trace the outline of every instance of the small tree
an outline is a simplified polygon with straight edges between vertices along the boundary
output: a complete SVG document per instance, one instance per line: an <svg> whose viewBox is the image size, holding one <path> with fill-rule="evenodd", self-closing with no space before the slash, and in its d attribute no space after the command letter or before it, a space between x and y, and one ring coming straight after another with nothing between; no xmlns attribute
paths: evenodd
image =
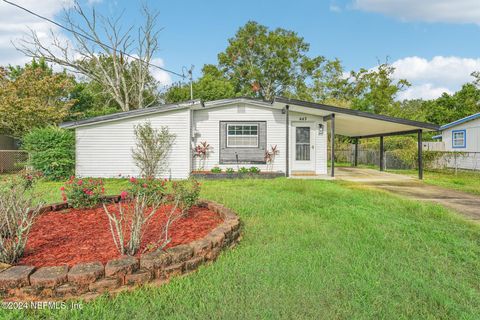
<svg viewBox="0 0 480 320"><path fill-rule="evenodd" d="M39 213L43 203L39 202L34 205L35 195L30 188L33 180L26 176L24 177L15 177L0 186L0 262L11 264L15 263L20 258L24 251L29 232L33 224L36 217ZM28 181L23 180L28 178Z"/></svg>
<svg viewBox="0 0 480 320"><path fill-rule="evenodd" d="M120 254L135 255L140 247L145 228L152 217L157 213L159 208L164 202L165 197L150 197L145 194L134 196L131 201L118 203L118 213L109 210L105 203L103 206L109 220L110 229L116 247ZM126 236L128 231L130 234L128 238Z"/></svg>
<svg viewBox="0 0 480 320"><path fill-rule="evenodd" d="M162 126L161 129L154 129L149 121L145 123L137 125L134 130L136 139L136 148L132 149L133 158L143 177L148 178L153 178L166 170L167 166L167 158L175 139L175 135L170 133L167 127Z"/></svg>

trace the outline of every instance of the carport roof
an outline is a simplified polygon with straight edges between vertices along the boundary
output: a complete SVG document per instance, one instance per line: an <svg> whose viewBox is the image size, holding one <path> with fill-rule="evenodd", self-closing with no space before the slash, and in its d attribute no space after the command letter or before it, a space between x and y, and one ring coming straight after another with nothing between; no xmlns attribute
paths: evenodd
<svg viewBox="0 0 480 320"><path fill-rule="evenodd" d="M275 97L274 103L289 105L289 110L295 112L302 112L322 116L327 116L335 114L335 133L340 135L363 138L387 135L410 133L420 130L425 131L439 131L439 125L428 123L393 117L355 110L327 105L282 97Z"/></svg>

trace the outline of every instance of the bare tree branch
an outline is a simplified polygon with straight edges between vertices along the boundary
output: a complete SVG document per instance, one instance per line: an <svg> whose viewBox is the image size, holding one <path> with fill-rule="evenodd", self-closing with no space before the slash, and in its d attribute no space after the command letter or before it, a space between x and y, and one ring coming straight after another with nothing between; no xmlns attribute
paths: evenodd
<svg viewBox="0 0 480 320"><path fill-rule="evenodd" d="M159 50L158 37L160 31L157 27L158 13L152 11L145 6L141 7L144 20L143 26L138 27L136 40L132 35L135 27L131 26L124 30L121 28L122 14L115 18L106 17L99 14L93 9L87 14L76 1L74 6L64 12L64 23L67 28L73 31L71 41L67 40L63 41L52 32L49 43L41 39L35 31L31 30L28 36L14 44L17 49L32 58L43 58L47 61L63 66L74 72L84 76L99 84L103 92L110 96L118 104L122 111L147 107L157 101L159 96L158 83L151 75L149 68L152 59ZM131 59L132 56L139 59Z"/></svg>

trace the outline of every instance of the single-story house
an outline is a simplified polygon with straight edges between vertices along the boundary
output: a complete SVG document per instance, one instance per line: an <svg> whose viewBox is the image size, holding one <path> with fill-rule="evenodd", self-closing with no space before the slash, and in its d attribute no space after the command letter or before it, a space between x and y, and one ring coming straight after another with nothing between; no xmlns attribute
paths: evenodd
<svg viewBox="0 0 480 320"><path fill-rule="evenodd" d="M402 134L418 134L420 155L422 131L438 131L436 125L364 112L343 108L280 97L276 97L272 102L246 98L235 98L204 102L197 100L174 104L162 105L73 122L63 123L60 127L75 129L76 137L76 175L82 177L98 177L137 176L139 171L132 158L132 149L135 145L134 126L149 121L155 128L166 126L176 137L168 159L168 170L163 176L178 179L187 178L191 172L200 168L208 170L214 167L231 168L256 166L263 171L270 170L283 173L287 176L299 174L323 175L329 173L334 176L334 166L327 170L328 136L333 137L337 134L359 139L365 137L380 137L382 142L384 136ZM204 163L194 156L194 147L202 142L207 142L211 147L211 153ZM264 153L275 145L279 152L273 164L267 166ZM331 152L334 156L334 139L330 139Z"/></svg>
<svg viewBox="0 0 480 320"><path fill-rule="evenodd" d="M441 151L456 152L460 154L457 156L449 157L448 166L465 169L480 169L480 113L474 114L444 125L440 127L441 134L433 137L433 139L441 141L437 145L436 150Z"/></svg>

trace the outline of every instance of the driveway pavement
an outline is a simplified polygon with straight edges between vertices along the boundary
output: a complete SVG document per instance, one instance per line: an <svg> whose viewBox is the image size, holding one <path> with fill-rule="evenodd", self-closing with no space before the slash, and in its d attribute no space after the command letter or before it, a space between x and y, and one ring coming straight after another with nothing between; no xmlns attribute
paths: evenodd
<svg viewBox="0 0 480 320"><path fill-rule="evenodd" d="M409 198L418 200L435 202L458 212L468 219L480 222L480 196L477 196L462 192L425 184L417 179L409 176L378 171L378 170L359 168L337 167L335 171L336 179L360 183L384 190Z"/></svg>

